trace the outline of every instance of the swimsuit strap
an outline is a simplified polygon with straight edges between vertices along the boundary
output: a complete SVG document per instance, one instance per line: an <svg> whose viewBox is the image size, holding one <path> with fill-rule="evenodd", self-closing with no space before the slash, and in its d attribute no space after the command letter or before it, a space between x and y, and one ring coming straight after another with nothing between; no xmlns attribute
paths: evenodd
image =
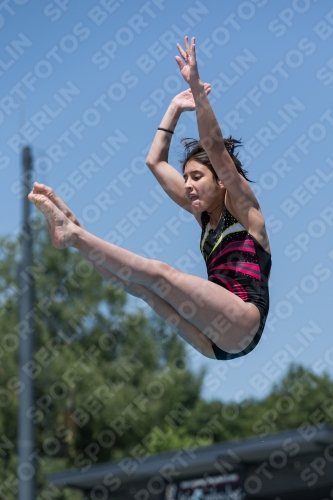
<svg viewBox="0 0 333 500"><path fill-rule="evenodd" d="M205 228L205 226L209 223L210 219L207 211L203 211L201 215L201 219L202 227Z"/></svg>

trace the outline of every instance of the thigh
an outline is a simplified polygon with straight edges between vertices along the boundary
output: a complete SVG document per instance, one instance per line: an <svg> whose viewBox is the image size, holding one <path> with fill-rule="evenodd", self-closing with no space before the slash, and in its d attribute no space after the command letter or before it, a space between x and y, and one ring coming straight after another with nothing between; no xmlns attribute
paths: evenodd
<svg viewBox="0 0 333 500"><path fill-rule="evenodd" d="M199 352L209 358L216 359L212 345L207 337L191 323L181 316L169 303L146 287L140 284L135 283L122 279L99 264L92 260L83 252L81 252L84 257L95 269L101 276L116 287L121 289L130 294L143 300L174 330L187 342Z"/></svg>
<svg viewBox="0 0 333 500"><path fill-rule="evenodd" d="M259 327L260 323L260 316L258 308L253 304L247 303L221 286L202 278L181 272L167 265L162 265L163 271L156 274L157 278L149 287L175 308L178 312L218 345L222 350L238 352L245 348L244 342L250 343Z"/></svg>

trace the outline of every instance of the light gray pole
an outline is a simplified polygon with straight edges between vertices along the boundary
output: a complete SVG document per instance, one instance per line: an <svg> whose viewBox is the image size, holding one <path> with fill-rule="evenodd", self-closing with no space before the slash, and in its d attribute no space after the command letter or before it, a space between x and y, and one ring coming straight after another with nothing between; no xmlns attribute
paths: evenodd
<svg viewBox="0 0 333 500"><path fill-rule="evenodd" d="M34 403L34 383L29 371L23 367L33 359L33 322L32 315L34 298L33 281L32 274L28 271L32 263L32 242L31 229L29 224L30 204L26 195L23 198L23 221L21 239L21 262L19 272L19 288L20 292L19 305L19 318L20 324L24 324L25 328L20 332L19 349L19 379L22 387L24 388L20 395L18 422L18 500L35 500L35 462L32 458L35 447L34 438L34 432L32 419L27 416L27 411ZM30 191L32 163L31 155L29 147L25 147L22 152L23 176L24 190L26 190L26 194Z"/></svg>

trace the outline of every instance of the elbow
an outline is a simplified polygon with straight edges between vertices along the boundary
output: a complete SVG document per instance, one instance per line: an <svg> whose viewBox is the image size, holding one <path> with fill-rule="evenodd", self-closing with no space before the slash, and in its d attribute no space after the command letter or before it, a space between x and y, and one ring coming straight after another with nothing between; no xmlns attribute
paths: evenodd
<svg viewBox="0 0 333 500"><path fill-rule="evenodd" d="M152 156L148 154L148 156L147 156L145 161L147 166L151 169L154 165L155 161L154 163Z"/></svg>

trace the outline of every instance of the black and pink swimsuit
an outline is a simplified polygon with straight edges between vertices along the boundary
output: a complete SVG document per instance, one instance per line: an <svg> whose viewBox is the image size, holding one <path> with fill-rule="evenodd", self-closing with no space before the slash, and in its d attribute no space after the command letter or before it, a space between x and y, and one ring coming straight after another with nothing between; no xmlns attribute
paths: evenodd
<svg viewBox="0 0 333 500"><path fill-rule="evenodd" d="M217 359L225 360L240 357L252 351L259 341L264 328L269 308L269 301L268 282L271 266L271 255L265 251L255 238L244 228L224 206L220 220L215 230L210 227L208 212L202 212L202 231L200 247L206 263L208 275L208 280L218 284L239 297L245 302L253 303L259 310L261 319L259 328L251 343L241 352L232 354L222 350L212 341L212 346Z"/></svg>

